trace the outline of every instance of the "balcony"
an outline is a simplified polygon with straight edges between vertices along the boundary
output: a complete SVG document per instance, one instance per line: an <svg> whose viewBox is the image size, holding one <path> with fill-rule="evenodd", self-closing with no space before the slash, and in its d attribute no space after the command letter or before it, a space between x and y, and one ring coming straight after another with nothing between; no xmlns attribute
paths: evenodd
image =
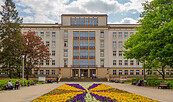
<svg viewBox="0 0 173 102"><path fill-rule="evenodd" d="M83 68L84 67L88 67L93 68L98 66L95 65L73 65L70 67L79 67L77 68L82 67Z"/></svg>
<svg viewBox="0 0 173 102"><path fill-rule="evenodd" d="M79 67L79 65L74 65L71 67Z"/></svg>
<svg viewBox="0 0 173 102"><path fill-rule="evenodd" d="M89 37L90 40L94 40L96 38L94 37Z"/></svg>
<svg viewBox="0 0 173 102"><path fill-rule="evenodd" d="M79 37L73 37L74 41L76 38L78 41Z"/></svg>
<svg viewBox="0 0 173 102"><path fill-rule="evenodd" d="M89 57L87 56L80 56L81 59L87 59Z"/></svg>
<svg viewBox="0 0 173 102"><path fill-rule="evenodd" d="M89 46L89 49L95 49L95 46Z"/></svg>
<svg viewBox="0 0 173 102"><path fill-rule="evenodd" d="M94 56L89 56L90 59L94 59L96 57Z"/></svg>
<svg viewBox="0 0 173 102"><path fill-rule="evenodd" d="M88 67L88 65L80 65L80 67Z"/></svg>
<svg viewBox="0 0 173 102"><path fill-rule="evenodd" d="M73 49L79 49L79 46L73 46Z"/></svg>
<svg viewBox="0 0 173 102"><path fill-rule="evenodd" d="M80 37L81 40L87 40L89 38L87 37Z"/></svg>
<svg viewBox="0 0 173 102"><path fill-rule="evenodd" d="M80 49L88 49L88 46L80 46Z"/></svg>
<svg viewBox="0 0 173 102"><path fill-rule="evenodd" d="M74 59L78 59L80 57L78 56L73 56Z"/></svg>

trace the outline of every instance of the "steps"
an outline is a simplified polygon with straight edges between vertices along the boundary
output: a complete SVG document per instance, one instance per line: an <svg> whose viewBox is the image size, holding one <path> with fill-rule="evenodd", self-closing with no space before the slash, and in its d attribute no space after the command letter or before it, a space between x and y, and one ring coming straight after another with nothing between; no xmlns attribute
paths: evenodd
<svg viewBox="0 0 173 102"><path fill-rule="evenodd" d="M61 78L60 82L107 82L107 79L105 78L98 78L92 79L88 78L86 79L82 79L78 78L80 79L68 78Z"/></svg>

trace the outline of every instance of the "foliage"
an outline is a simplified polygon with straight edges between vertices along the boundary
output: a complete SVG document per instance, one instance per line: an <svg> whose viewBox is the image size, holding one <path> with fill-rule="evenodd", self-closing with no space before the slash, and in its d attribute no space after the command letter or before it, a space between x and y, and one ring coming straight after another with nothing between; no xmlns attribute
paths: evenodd
<svg viewBox="0 0 173 102"><path fill-rule="evenodd" d="M6 0L5 3L5 5L2 5L2 11L0 11L0 15L2 16L2 20L0 24L0 29L2 33L0 36L1 43L0 45L0 49L2 49L1 55L1 59L0 62L4 71L8 71L9 73L10 78L14 77L20 72L21 60L21 56L23 49L23 45L22 40L23 38L21 34L21 28L20 23L21 25L23 18L22 20L19 16L18 18L18 13L16 9L15 4L12 0Z"/></svg>
<svg viewBox="0 0 173 102"><path fill-rule="evenodd" d="M168 83L168 87L169 89L173 89L173 80L170 80L166 79L168 80L158 79L147 79L147 86L156 86L157 88L158 84L159 86L161 82L163 82Z"/></svg>
<svg viewBox="0 0 173 102"><path fill-rule="evenodd" d="M137 78L132 78L132 84L134 81L138 81L140 79L144 79L139 77Z"/></svg>
<svg viewBox="0 0 173 102"><path fill-rule="evenodd" d="M147 2L144 4L144 10L141 15L140 15L142 19L139 21L141 25L141 26L135 29L139 32L137 34L131 35L129 39L125 42L124 49L125 47L126 51L123 51L126 58L130 59L134 58L142 62L146 60L147 68L156 70L161 74L163 79L165 78L165 68L170 66L171 68L173 61L173 48L172 44L173 38L173 1L171 0L153 0L151 3ZM161 71L163 72L159 72L159 69L163 70Z"/></svg>
<svg viewBox="0 0 173 102"><path fill-rule="evenodd" d="M31 80L24 80L24 84L22 80L22 79L2 79L4 80L0 80L0 90L4 90L5 88L5 84L8 84L9 80L11 80L12 84L15 85L16 80L18 80L21 86L27 86L27 83L30 82L31 83L35 81Z"/></svg>
<svg viewBox="0 0 173 102"><path fill-rule="evenodd" d="M31 31L28 31L26 35L23 35L24 39L24 46L25 50L24 53L25 57L24 55L25 63L25 70L27 77L26 77L28 80L28 77L31 73L32 69L37 68L40 64L41 61L45 60L49 60L49 56L50 56L49 52L48 47L43 44L42 39L41 37L37 36L35 36L35 32Z"/></svg>

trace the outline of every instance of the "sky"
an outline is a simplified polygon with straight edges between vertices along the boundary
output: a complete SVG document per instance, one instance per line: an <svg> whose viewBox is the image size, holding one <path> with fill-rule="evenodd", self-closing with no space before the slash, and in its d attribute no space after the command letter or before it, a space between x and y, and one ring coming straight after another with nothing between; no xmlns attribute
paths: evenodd
<svg viewBox="0 0 173 102"><path fill-rule="evenodd" d="M145 3L146 0L12 0L14 3L15 1L17 11L19 12L19 16L23 18L23 22L26 23L50 23L52 24L57 23L61 23L61 15L64 14L107 14L108 16L108 24L136 24L140 18L140 14L143 10L142 2L143 3ZM5 0L0 0L0 5L4 5ZM151 2L153 0L148 0L147 1ZM0 10L2 10L2 7L0 7Z"/></svg>

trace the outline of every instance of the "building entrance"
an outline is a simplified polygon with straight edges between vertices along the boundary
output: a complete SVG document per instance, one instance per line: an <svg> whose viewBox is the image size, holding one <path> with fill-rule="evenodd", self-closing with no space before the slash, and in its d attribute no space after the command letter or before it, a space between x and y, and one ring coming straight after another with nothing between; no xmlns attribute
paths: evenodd
<svg viewBox="0 0 173 102"><path fill-rule="evenodd" d="M81 77L88 78L88 69L81 69L80 72Z"/></svg>
<svg viewBox="0 0 173 102"><path fill-rule="evenodd" d="M90 77L93 77L94 74L96 78L96 69L90 69Z"/></svg>

